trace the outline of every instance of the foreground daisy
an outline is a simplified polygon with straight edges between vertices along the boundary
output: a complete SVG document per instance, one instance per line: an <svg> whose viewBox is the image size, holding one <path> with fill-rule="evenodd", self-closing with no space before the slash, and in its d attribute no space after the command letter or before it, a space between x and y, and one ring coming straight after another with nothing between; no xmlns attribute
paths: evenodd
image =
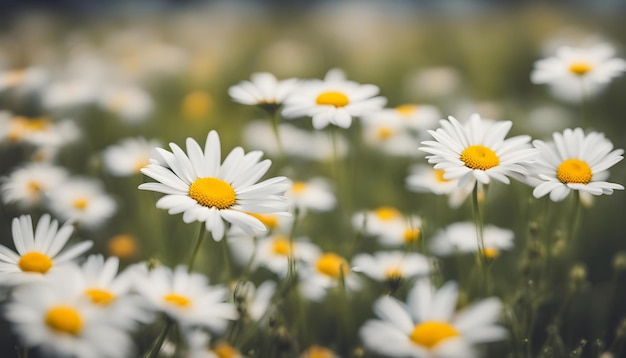
<svg viewBox="0 0 626 358"><path fill-rule="evenodd" d="M424 141L419 149L430 154L427 158L429 163L434 164L435 169L445 170L444 179L459 179L459 188L475 180L484 184L489 184L492 178L506 184L510 183L508 176L516 176L520 178L527 174L527 170L521 165L529 162L537 152L528 145L530 136L520 136L504 139L513 124L509 121L494 122L481 119L478 114L473 114L465 125L461 125L454 117L440 121L441 128L429 132L436 141Z"/></svg>
<svg viewBox="0 0 626 358"><path fill-rule="evenodd" d="M554 93L560 98L574 100L581 100L585 96L593 95L600 91L612 79L619 76L626 71L626 60L614 57L615 50L607 44L599 44L586 48L578 48L565 46L558 49L556 56L540 60L535 63L535 67L531 75L531 81L536 84L550 84Z"/></svg>
<svg viewBox="0 0 626 358"><path fill-rule="evenodd" d="M443 230L439 231L433 238L430 244L430 249L433 254L441 256L447 256L456 253L475 253L479 251L479 245L476 233L476 227L474 223L466 222L458 222L450 225ZM483 230L484 251L484 255L490 258L495 258L503 250L511 250L513 247L514 232L510 230L501 228L491 225L486 225Z"/></svg>
<svg viewBox="0 0 626 358"><path fill-rule="evenodd" d="M39 221L34 231L31 217L26 215L13 219L12 228L13 240L17 253L0 244L0 282L4 284L15 284L36 279L53 271L77 257L93 246L93 241L83 241L70 247L63 251L62 250L75 229L68 222L59 229L57 220L51 220L50 215L44 214Z"/></svg>
<svg viewBox="0 0 626 358"><path fill-rule="evenodd" d="M393 357L437 358L469 358L478 357L473 344L503 340L506 336L506 330L496 324L502 307L501 302L495 297L482 300L457 313L456 310L458 290L456 283L449 282L437 291L428 280L422 279L417 281L408 296L406 305L391 296L380 297L374 304L374 312L381 319L369 320L360 328L360 336L366 348L377 353Z"/></svg>
<svg viewBox="0 0 626 358"><path fill-rule="evenodd" d="M207 230L211 232L214 240L221 240L225 230L224 220L242 229L250 235L267 230L264 224L258 219L248 213L286 213L288 205L283 193L290 186L286 177L276 177L257 183L270 167L271 162L267 160L260 161L263 152L255 151L245 154L241 147L235 147L221 164L220 140L216 131L211 131L207 137L204 152L195 140L188 138L186 142L187 154L175 143L170 144L171 152L157 148L161 160L152 160L150 164L141 170L143 174L158 181L157 183L145 183L140 185L139 189L155 191L166 195L157 201L157 208L167 209L170 214L183 213L183 222L190 223L195 221L204 222Z"/></svg>
<svg viewBox="0 0 626 358"><path fill-rule="evenodd" d="M290 93L291 94L298 84L298 80L294 78L281 81L278 81L273 74L265 72L251 74L251 81L242 81L238 84L229 88L228 92L233 101L247 105L270 106L280 106Z"/></svg>
<svg viewBox="0 0 626 358"><path fill-rule="evenodd" d="M572 190L576 190L594 195L610 195L615 190L623 190L625 186L604 181L608 176L607 169L623 159L624 149L613 150L613 144L600 133L594 132L585 135L584 131L580 128L573 129L567 129L562 133L553 133L553 143L546 143L540 140L534 140L533 145L541 151L533 168L543 183L538 184L532 192L537 199L549 194L552 201L562 201Z"/></svg>
<svg viewBox="0 0 626 358"><path fill-rule="evenodd" d="M228 321L238 318L237 310L233 304L225 302L229 290L221 286L209 286L209 280L204 276L197 273L188 273L186 267L180 265L173 271L166 267L161 266L152 270L143 277L135 280L135 288L148 302L152 309L162 312L183 326L198 326L205 327L215 332L221 333L226 329Z"/></svg>
<svg viewBox="0 0 626 358"><path fill-rule="evenodd" d="M344 128L350 127L353 117L360 116L381 109L386 103L386 99L377 95L380 89L374 85L363 85L346 79L345 74L337 68L328 72L323 80L310 80L304 83L285 101L283 115L290 118L305 116L311 116L314 129L322 129L331 124Z"/></svg>

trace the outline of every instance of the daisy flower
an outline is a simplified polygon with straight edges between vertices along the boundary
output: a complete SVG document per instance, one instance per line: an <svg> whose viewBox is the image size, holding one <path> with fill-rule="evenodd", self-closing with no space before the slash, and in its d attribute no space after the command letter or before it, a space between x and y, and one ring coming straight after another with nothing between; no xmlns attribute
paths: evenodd
<svg viewBox="0 0 626 358"><path fill-rule="evenodd" d="M352 261L353 266L352 270L356 272L360 272L377 281L389 283L393 288L397 288L398 284L407 279L417 276L424 276L429 274L432 269L432 262L425 256L418 253L407 253L400 251L391 251L389 252L378 252L373 255L365 254L358 254Z"/></svg>
<svg viewBox="0 0 626 358"><path fill-rule="evenodd" d="M46 71L40 68L32 67L28 67L24 68L20 68L8 70L0 72L0 92L8 90L15 90L27 92L39 89L47 80L47 75Z"/></svg>
<svg viewBox="0 0 626 358"><path fill-rule="evenodd" d="M476 235L476 227L474 223L466 222L458 222L450 225L436 234L430 243L430 251L434 254L441 256L447 256L456 253L475 253L479 251L479 246L478 239ZM495 258L503 250L511 250L513 247L514 232L510 230L501 228L491 225L486 225L483 230L484 251L484 255L490 258Z"/></svg>
<svg viewBox="0 0 626 358"><path fill-rule="evenodd" d="M344 128L350 127L353 117L360 116L373 111L380 110L386 103L386 99L377 95L380 89L374 85L363 85L347 80L344 73L336 68L328 72L323 80L310 80L303 83L285 102L282 114L289 118L311 116L314 129L322 129L331 124Z"/></svg>
<svg viewBox="0 0 626 358"><path fill-rule="evenodd" d="M100 225L114 214L117 207L116 203L109 195L104 192L100 183L96 180L79 177L75 177L68 180L49 192L49 206L51 211L60 218L67 220L72 220L88 228L94 228Z"/></svg>
<svg viewBox="0 0 626 358"><path fill-rule="evenodd" d="M415 215L405 216L396 208L388 206L382 206L370 211L357 212L352 219L353 227L358 230L362 230L365 234L377 237L381 243L388 245L402 245L417 242L420 236L422 221L420 217Z"/></svg>
<svg viewBox="0 0 626 358"><path fill-rule="evenodd" d="M340 358L337 354L331 350L325 347L317 345L312 345L303 352L298 358Z"/></svg>
<svg viewBox="0 0 626 358"><path fill-rule="evenodd" d="M139 87L131 85L118 85L104 89L98 100L101 107L106 110L118 116L128 123L133 124L144 122L152 112L154 105L152 98L147 91Z"/></svg>
<svg viewBox="0 0 626 358"><path fill-rule="evenodd" d="M241 309L245 312L246 315L254 321L259 321L265 316L269 309L271 304L271 300L276 291L277 284L272 280L265 281L256 288L253 283L247 281L238 283L234 291L235 300L242 305Z"/></svg>
<svg viewBox="0 0 626 358"><path fill-rule="evenodd" d="M413 149L415 138L411 133L401 114L393 110L387 109L367 115L364 115L361 120L363 124L363 137L366 144L384 153L394 156L414 156L419 153Z"/></svg>
<svg viewBox="0 0 626 358"><path fill-rule="evenodd" d="M220 333L226 329L229 320L234 320L238 318L236 307L231 303L224 302L228 296L228 289L221 286L210 286L206 276L196 273L188 273L186 267L178 266L174 271L162 265L148 272L145 276L135 280L134 287L148 302L152 309L163 313L175 320L182 326L196 326L205 327L213 331Z"/></svg>
<svg viewBox="0 0 626 358"><path fill-rule="evenodd" d="M540 60L535 63L535 67L531 75L531 81L535 84L549 84L556 95L564 99L582 100L584 95L594 95L607 85L611 80L626 71L626 61L620 58L614 58L615 50L609 45L604 43L582 48L562 46L558 49L555 57Z"/></svg>
<svg viewBox="0 0 626 358"><path fill-rule="evenodd" d="M310 265L304 265L299 272L300 282L300 292L308 299L314 301L320 301L325 298L328 290L339 286L342 276L348 290L358 290L361 286L359 278L351 271L348 263L344 257L332 252L327 252L322 254Z"/></svg>
<svg viewBox="0 0 626 358"><path fill-rule="evenodd" d="M383 355L396 357L437 358L471 358L479 356L474 348L474 344L503 340L506 336L506 330L496 324L502 308L501 302L495 297L482 300L473 304L460 312L456 312L458 289L456 283L450 282L437 290L425 279L417 281L409 294L405 304L390 296L379 298L374 304L374 312L380 319L369 319L360 329L360 336L366 348Z"/></svg>
<svg viewBox="0 0 626 358"><path fill-rule="evenodd" d="M238 350L228 343L224 341L219 341L215 343L211 343L211 335L203 330L197 329L191 329L185 331L185 336L188 348L188 354L184 357L191 358L242 358L244 357Z"/></svg>
<svg viewBox="0 0 626 358"><path fill-rule="evenodd" d="M140 169L148 165L150 158L156 156L156 148L161 144L155 140L150 140L140 137L134 138L127 138L114 145L110 146L103 151L103 164L107 171L113 175L122 177L135 175L140 173Z"/></svg>
<svg viewBox="0 0 626 358"><path fill-rule="evenodd" d="M623 159L624 149L613 150L613 145L602 133L594 132L585 135L584 131L580 128L575 129L567 129L562 133L554 132L552 143L547 143L540 140L534 140L533 145L540 150L540 154L537 158L533 168L539 178L542 182L535 187L533 194L537 199L549 194L552 201L562 201L572 190L576 190L594 195L610 195L615 190L623 190L625 186L604 181L609 177L607 169Z"/></svg>
<svg viewBox="0 0 626 358"><path fill-rule="evenodd" d="M462 187L475 180L484 184L489 184L492 178L506 184L510 183L508 176L515 176L521 178L527 174L527 170L522 166L535 156L536 150L529 146L530 137L525 135L504 139L513 124L509 121L494 122L482 120L478 114L473 114L466 125L462 125L453 117L440 121L441 128L428 131L436 141L424 141L419 149L430 154L427 158L429 163L435 164L434 168L445 170L444 179L459 179L459 187Z"/></svg>
<svg viewBox="0 0 626 358"><path fill-rule="evenodd" d="M286 80L278 81L273 74L265 72L251 74L251 81L242 81L238 84L230 87L228 93L233 101L247 105L268 106L280 106L284 101L296 88L298 84L298 79L292 78Z"/></svg>
<svg viewBox="0 0 626 358"><path fill-rule="evenodd" d="M285 196L289 201L292 210L297 209L303 214L310 210L318 212L330 211L336 206L336 198L332 190L330 183L325 178L317 177L307 180L309 181L293 181L290 189L286 191Z"/></svg>
<svg viewBox="0 0 626 358"><path fill-rule="evenodd" d="M31 163L13 171L8 177L2 179L2 183L0 189L4 203L15 203L24 208L31 208L42 204L48 193L62 183L68 176L67 172L64 168L58 167L48 163Z"/></svg>
<svg viewBox="0 0 626 358"><path fill-rule="evenodd" d="M2 126L5 127L2 131L3 140L11 142L25 143L39 147L59 147L75 141L81 136L80 131L75 123L70 120L65 120L56 122L47 117L29 118L22 116L14 116L7 121L3 120Z"/></svg>
<svg viewBox="0 0 626 358"><path fill-rule="evenodd" d="M121 317L108 315L97 309L82 296L78 282L68 279L62 280L47 280L19 287L13 293L11 300L6 306L4 311L6 318L24 346L31 348L39 348L40 352L59 357L95 358L115 358L132 356L132 340L115 320Z"/></svg>
<svg viewBox="0 0 626 358"><path fill-rule="evenodd" d="M256 183L268 170L271 162L267 160L260 161L263 152L255 151L245 154L241 147L234 148L220 165L221 153L219 136L216 131L210 131L207 137L204 152L193 138L186 138L187 154L174 143L169 144L172 152L156 148L164 164L156 160L140 171L158 182L140 184L139 189L155 191L166 195L157 201L157 208L167 209L170 214L183 213L183 222L190 223L195 221L204 222L207 230L211 232L214 240L221 240L225 230L224 220L241 228L250 235L267 230L264 224L249 213L287 213L288 201L282 194L290 186L286 177L276 177Z"/></svg>
<svg viewBox="0 0 626 358"><path fill-rule="evenodd" d="M448 203L451 208L456 208L460 207L471 193L473 189L473 185L467 185L463 187L459 187L458 183L458 179L444 179L445 172L441 169L435 169L431 166L419 164L414 166L410 169L410 173L405 180L406 185L409 190L420 193L425 192L430 192L437 195L448 195Z"/></svg>
<svg viewBox="0 0 626 358"><path fill-rule="evenodd" d="M74 259L92 247L93 241L83 241L66 249L62 250L74 231L72 224L66 223L59 230L57 221L51 219L50 215L44 214L40 219L34 231L31 216L25 215L12 219L12 230L13 240L17 253L3 245L0 245L0 276L5 283L13 284L36 279L53 271L64 264Z"/></svg>

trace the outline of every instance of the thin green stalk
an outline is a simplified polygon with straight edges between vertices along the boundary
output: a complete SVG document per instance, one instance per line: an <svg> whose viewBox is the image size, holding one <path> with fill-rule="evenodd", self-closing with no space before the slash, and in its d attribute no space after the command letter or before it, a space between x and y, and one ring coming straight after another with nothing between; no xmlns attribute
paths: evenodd
<svg viewBox="0 0 626 358"><path fill-rule="evenodd" d="M20 346L16 347L18 358L28 358L28 355L29 351L27 347L23 346Z"/></svg>
<svg viewBox="0 0 626 358"><path fill-rule="evenodd" d="M232 272L230 256L229 252L227 235L225 235L222 240L221 244L223 251L224 265L224 269L223 273L225 277L224 282L228 282L231 278L232 276Z"/></svg>
<svg viewBox="0 0 626 358"><path fill-rule="evenodd" d="M189 260L188 269L188 273L192 273L193 266L201 245L206 232L206 227L205 225L202 221L200 224L200 229L197 237L195 246L194 247Z"/></svg>
<svg viewBox="0 0 626 358"><path fill-rule="evenodd" d="M473 212L475 223L478 242L478 253L479 257L478 259L483 267L486 268L487 262L484 254L485 248L483 234L483 224L478 197L478 183L476 183L473 190L472 194Z"/></svg>
<svg viewBox="0 0 626 358"><path fill-rule="evenodd" d="M144 358L155 358L158 354L174 322L173 320L166 316L165 318L166 322L161 331L155 340L151 348L144 356Z"/></svg>
<svg viewBox="0 0 626 358"><path fill-rule="evenodd" d="M281 159L285 157L284 148L281 139L279 129L279 123L281 119L280 111L278 107L276 107L271 110L267 111L270 120L277 144L279 153Z"/></svg>

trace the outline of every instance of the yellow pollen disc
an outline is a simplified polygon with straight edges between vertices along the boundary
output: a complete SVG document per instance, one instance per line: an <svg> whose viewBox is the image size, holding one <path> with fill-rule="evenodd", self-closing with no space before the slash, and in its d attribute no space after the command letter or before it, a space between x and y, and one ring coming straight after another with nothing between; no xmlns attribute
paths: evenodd
<svg viewBox="0 0 626 358"><path fill-rule="evenodd" d="M390 268L385 271L385 277L389 280L401 280L403 277L403 271L398 268Z"/></svg>
<svg viewBox="0 0 626 358"><path fill-rule="evenodd" d="M349 98L344 94L340 92L331 91L322 93L318 96L316 100L316 104L321 105L331 105L335 107L344 107L349 104Z"/></svg>
<svg viewBox="0 0 626 358"><path fill-rule="evenodd" d="M381 207L376 209L374 213L377 218L382 221L388 221L401 217L401 213L396 209L391 207Z"/></svg>
<svg viewBox="0 0 626 358"><path fill-rule="evenodd" d="M81 332L83 324L80 313L72 307L61 305L53 307L47 311L45 318L45 324L55 331L73 335L77 335Z"/></svg>
<svg viewBox="0 0 626 358"><path fill-rule="evenodd" d="M468 167L472 169L483 170L487 170L498 165L499 165L499 159L495 152L489 148L481 145L474 145L468 147L461 153L460 160Z"/></svg>
<svg viewBox="0 0 626 358"><path fill-rule="evenodd" d="M106 306L110 304L116 298L115 295L108 291L102 289L96 288L93 288L85 290L84 294L89 297L94 304L102 306Z"/></svg>
<svg viewBox="0 0 626 358"><path fill-rule="evenodd" d="M85 198L79 198L75 200L74 200L72 204L73 207L79 210L85 210L87 207L89 203L89 201Z"/></svg>
<svg viewBox="0 0 626 358"><path fill-rule="evenodd" d="M434 172L436 181L444 183L449 181L449 180L444 178L445 171L441 169L435 169Z"/></svg>
<svg viewBox="0 0 626 358"><path fill-rule="evenodd" d="M214 207L218 209L227 209L233 206L236 202L236 193L232 186L228 183L220 179L212 177L198 178L190 185L189 192L189 196L205 207Z"/></svg>
<svg viewBox="0 0 626 358"><path fill-rule="evenodd" d="M487 258L492 259L496 258L499 254L499 250L495 248L485 248L483 251L483 255Z"/></svg>
<svg viewBox="0 0 626 358"><path fill-rule="evenodd" d="M316 263L316 267L318 271L328 276L335 278L339 278L341 273L343 273L344 277L349 273L349 267L347 261L339 255L332 253L326 253L321 256Z"/></svg>
<svg viewBox="0 0 626 358"><path fill-rule="evenodd" d="M28 120L26 123L26 127L28 130L37 132L38 131L43 131L48 128L50 122L49 120L45 118L40 118L42 119L36 119Z"/></svg>
<svg viewBox="0 0 626 358"><path fill-rule="evenodd" d="M401 105L396 107L395 109L398 113L404 117L408 117L412 115L417 112L418 106L409 104L404 104L406 105Z"/></svg>
<svg viewBox="0 0 626 358"><path fill-rule="evenodd" d="M171 293L164 296L162 299L168 303L181 308L185 308L189 306L191 302L187 297L173 293Z"/></svg>
<svg viewBox="0 0 626 358"><path fill-rule="evenodd" d="M458 337L459 333L454 327L447 323L434 321L426 321L415 326L409 337L414 342L429 349L433 348L443 341L450 338Z"/></svg>
<svg viewBox="0 0 626 358"><path fill-rule="evenodd" d="M27 191L34 195L38 195L41 191L42 189L38 182L30 181L27 185Z"/></svg>
<svg viewBox="0 0 626 358"><path fill-rule="evenodd" d="M377 134L378 138L382 140L386 140L392 137L394 133L392 129L388 127L379 127L377 130Z"/></svg>
<svg viewBox="0 0 626 358"><path fill-rule="evenodd" d="M419 240L420 232L419 228L406 228L404 232L404 236L403 238L405 243L413 243Z"/></svg>
<svg viewBox="0 0 626 358"><path fill-rule="evenodd" d="M589 72L592 68L590 64L586 62L575 62L571 64L570 64L569 68L570 72L574 73L576 75L580 76L584 75Z"/></svg>
<svg viewBox="0 0 626 358"><path fill-rule="evenodd" d="M250 215L256 218L260 221L269 229L273 229L277 227L278 227L278 217L275 215L270 214L248 213Z"/></svg>
<svg viewBox="0 0 626 358"><path fill-rule="evenodd" d="M227 343L225 342L220 342L214 347L213 351L217 356L219 358L232 358L239 357L240 355L238 351L233 347Z"/></svg>
<svg viewBox="0 0 626 358"><path fill-rule="evenodd" d="M307 349L303 357L308 358L334 358L335 354L330 350L326 348L317 345L313 345Z"/></svg>
<svg viewBox="0 0 626 358"><path fill-rule="evenodd" d="M592 175L591 169L587 163L581 160L577 159L567 159L558 166L556 176L561 182L565 184L572 183L576 183L587 184L591 181Z"/></svg>
<svg viewBox="0 0 626 358"><path fill-rule="evenodd" d="M276 254L287 256L291 251L291 244L287 238L283 237L278 237L273 240L272 245L272 251Z"/></svg>
<svg viewBox="0 0 626 358"><path fill-rule="evenodd" d="M134 256L138 250L136 241L132 236L128 235L121 234L113 237L109 240L108 245L108 251L112 256L116 256L120 258L130 258Z"/></svg>
<svg viewBox="0 0 626 358"><path fill-rule="evenodd" d="M293 184L291 189L294 194L302 194L308 187L307 183L298 181L295 181Z"/></svg>
<svg viewBox="0 0 626 358"><path fill-rule="evenodd" d="M212 104L212 98L209 93L202 91L194 91L186 95L182 102L181 107L181 111L184 117L190 119L200 119L206 116L209 112L211 108Z"/></svg>
<svg viewBox="0 0 626 358"><path fill-rule="evenodd" d="M134 168L135 173L139 173L141 169L149 164L149 159L147 158L138 158L135 163Z"/></svg>
<svg viewBox="0 0 626 358"><path fill-rule="evenodd" d="M39 252L32 251L22 255L18 263L18 267L24 272L36 272L44 274L52 267L53 263L51 259L46 255Z"/></svg>

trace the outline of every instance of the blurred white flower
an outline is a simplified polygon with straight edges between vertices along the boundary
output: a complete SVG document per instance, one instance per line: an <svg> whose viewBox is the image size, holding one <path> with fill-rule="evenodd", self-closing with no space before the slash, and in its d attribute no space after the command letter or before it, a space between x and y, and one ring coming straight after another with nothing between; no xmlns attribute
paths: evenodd
<svg viewBox="0 0 626 358"><path fill-rule="evenodd" d="M448 195L448 203L452 209L460 207L471 193L473 189L473 182L463 187L459 187L457 179L444 179L444 169L435 169L430 165L419 164L410 168L410 172L406 179L406 184L408 189L415 192L430 192L437 195Z"/></svg>
<svg viewBox="0 0 626 358"><path fill-rule="evenodd" d="M329 182L327 179L321 177L317 177L304 181L293 181L291 187L285 192L285 196L288 200L292 210L297 209L301 214L305 214L309 210L321 212L332 210L336 204L336 198Z"/></svg>
<svg viewBox="0 0 626 358"><path fill-rule="evenodd" d="M98 99L99 105L104 109L118 116L126 122L130 124L140 123L146 121L153 110L154 106L152 98L146 90L140 87L131 85L119 85L117 86L110 86L104 89Z"/></svg>
<svg viewBox="0 0 626 358"><path fill-rule="evenodd" d="M353 227L358 230L363 230L364 234L375 236L383 244L393 246L411 244L417 242L421 236L421 230L422 220L419 216L413 215L406 216L394 207L386 206L382 206L372 210L364 211L355 213L352 218Z"/></svg>
<svg viewBox="0 0 626 358"><path fill-rule="evenodd" d="M350 291L358 290L361 286L360 280L355 273L350 270L350 266L344 257L332 252L325 252L318 257L311 265L303 265L300 271L298 272L300 280L300 291L304 297L312 301L322 301L326 296L330 289L340 286L342 278L344 280L346 289Z"/></svg>
<svg viewBox="0 0 626 358"><path fill-rule="evenodd" d="M6 112L0 118L0 140L3 141L25 143L40 147L59 147L68 144L77 140L81 134L79 129L76 124L71 120L54 121L49 118L44 117L36 118L29 118L21 116L17 116L7 117Z"/></svg>
<svg viewBox="0 0 626 358"><path fill-rule="evenodd" d="M259 321L266 316L267 313L271 306L271 300L275 293L277 286L276 281L268 280L261 283L256 289L252 282L247 281L243 282L239 282L235 288L234 295L236 299L241 299L246 315L254 321Z"/></svg>
<svg viewBox="0 0 626 358"><path fill-rule="evenodd" d="M210 334L200 329L189 329L184 331L188 348L188 352L185 358L244 358L238 350L228 343L224 341L220 341L216 343L212 343Z"/></svg>
<svg viewBox="0 0 626 358"><path fill-rule="evenodd" d="M416 140L413 134L410 133L406 122L400 112L393 110L387 109L362 116L364 142L370 146L386 154L393 156L416 156L421 153L415 148Z"/></svg>
<svg viewBox="0 0 626 358"><path fill-rule="evenodd" d="M426 96L430 98L435 98L444 97L453 93L461 86L461 76L457 69L450 67L429 67L410 73L405 81L405 88L411 98L414 97Z"/></svg>
<svg viewBox="0 0 626 358"><path fill-rule="evenodd" d="M479 246L476 227L474 223L466 222L458 222L450 225L436 233L430 242L429 248L433 254L441 256L448 256L457 253L475 253L479 251ZM483 229L484 255L492 259L498 256L502 250L511 250L513 247L514 234L512 230L500 228L492 225L486 225Z"/></svg>
<svg viewBox="0 0 626 358"><path fill-rule="evenodd" d="M236 85L229 87L228 92L232 100L239 103L249 105L273 105L280 106L287 97L297 88L298 80L294 78L280 81L279 82L273 74L265 72L251 74L251 81L242 81Z"/></svg>
<svg viewBox="0 0 626 358"><path fill-rule="evenodd" d="M54 111L58 110L61 111L79 108L95 103L101 91L99 82L91 78L71 78L69 79L62 79L52 82L43 90L42 97L43 104L46 108Z"/></svg>
<svg viewBox="0 0 626 358"><path fill-rule="evenodd" d="M43 162L44 163L30 163L14 170L8 177L2 178L0 188L2 195L2 199L4 203L14 203L23 208L32 208L36 206L41 206L47 198L48 193L62 183L67 178L68 174L64 168L56 166L52 164Z"/></svg>
<svg viewBox="0 0 626 358"><path fill-rule="evenodd" d="M160 142L156 140L148 140L142 137L128 138L121 140L118 144L107 147L102 153L104 166L108 172L115 176L132 176L140 173L140 169L148 165L150 158L157 156L156 148L160 146Z"/></svg>
<svg viewBox="0 0 626 358"><path fill-rule="evenodd" d="M0 92L8 90L15 90L21 92L28 92L37 90L47 81L47 74L44 69L35 67L25 67L27 68L13 69L4 71L0 71Z"/></svg>
<svg viewBox="0 0 626 358"><path fill-rule="evenodd" d="M396 281L409 279L416 276L424 276L430 274L432 267L431 261L424 255L417 253L408 253L400 251L380 251L372 255L363 253L355 256L352 261L352 270L356 272L360 272L377 281Z"/></svg>

